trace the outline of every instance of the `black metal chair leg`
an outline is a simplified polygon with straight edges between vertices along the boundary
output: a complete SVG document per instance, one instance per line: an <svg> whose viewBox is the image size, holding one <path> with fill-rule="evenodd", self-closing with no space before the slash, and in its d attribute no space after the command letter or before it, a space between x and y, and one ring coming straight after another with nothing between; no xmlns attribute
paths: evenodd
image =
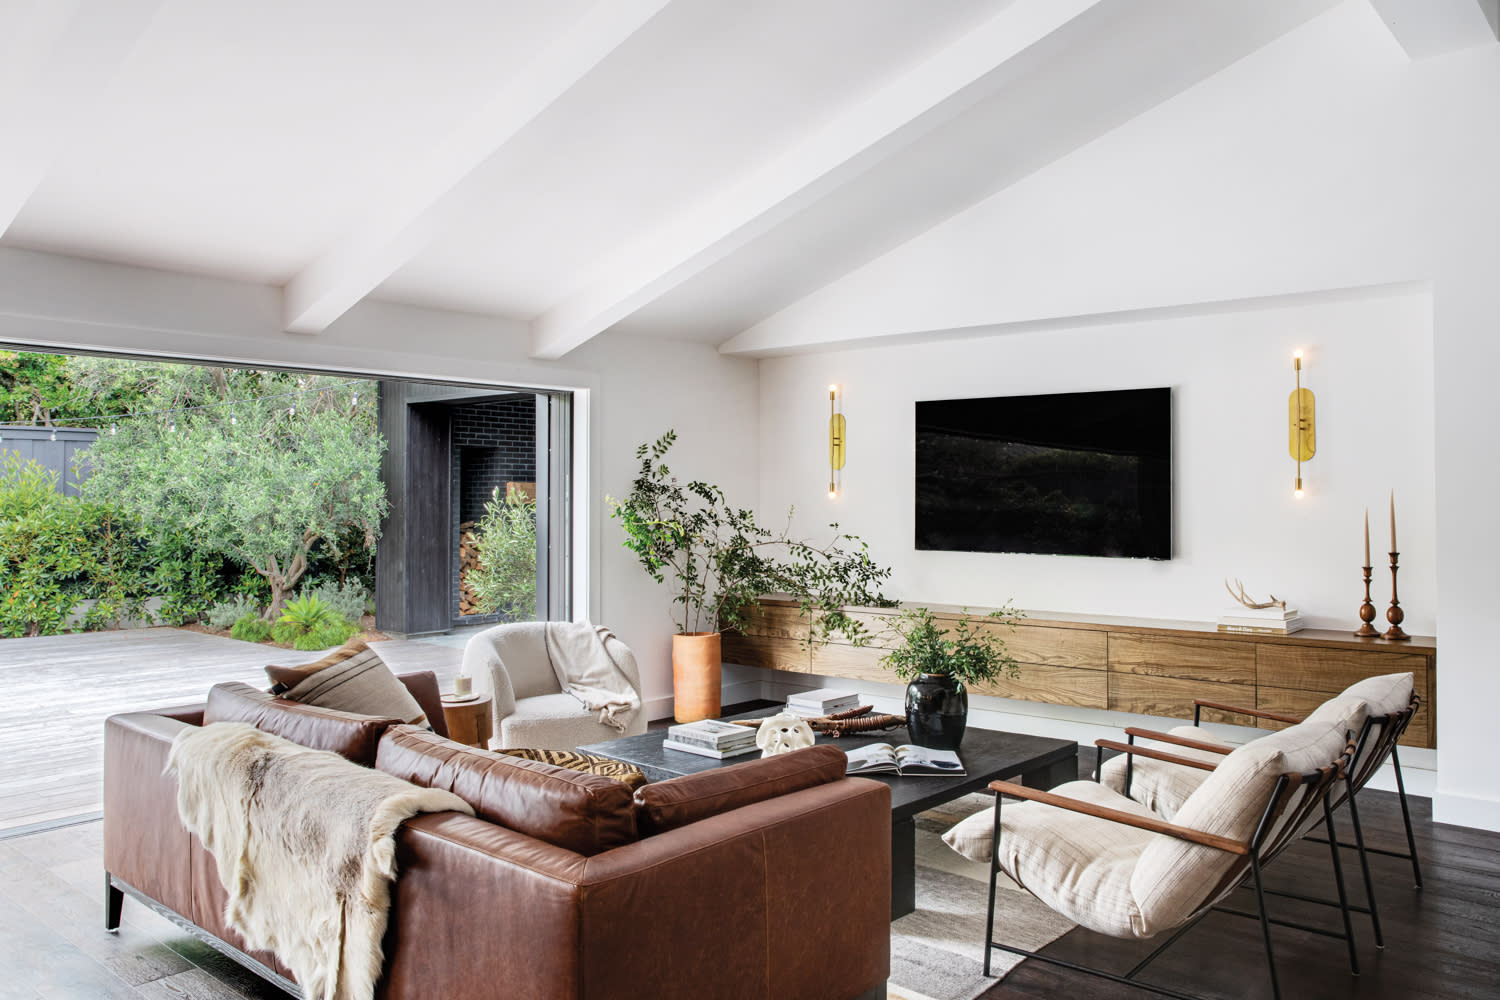
<svg viewBox="0 0 1500 1000"><path fill-rule="evenodd" d="M106 889L105 926L106 931L115 932L120 926L124 893L113 884L111 876L106 871L105 875Z"/></svg>
<svg viewBox="0 0 1500 1000"><path fill-rule="evenodd" d="M994 938L993 932L997 879L1000 868L998 861L998 852L1001 824L1000 812L1002 796L996 792L994 810L994 824L992 834L990 873L983 967L983 975L988 978L991 974L991 960Z"/></svg>
<svg viewBox="0 0 1500 1000"><path fill-rule="evenodd" d="M1331 811L1325 798L1323 805L1326 823L1330 832L1329 845L1345 936L1352 975L1359 975L1359 966L1345 884L1343 877L1338 845Z"/></svg>
<svg viewBox="0 0 1500 1000"><path fill-rule="evenodd" d="M1270 924L1265 905L1259 858L1252 854L1251 859L1251 867L1268 966L1273 992L1273 1000L1280 1000L1281 995L1276 971L1271 939Z"/></svg>
<svg viewBox="0 0 1500 1000"><path fill-rule="evenodd" d="M1362 832L1362 826L1357 807L1355 790L1348 786L1346 781L1351 822L1354 830L1356 846L1366 890L1368 906L1376 947L1384 948L1383 933L1379 917L1375 893ZM1336 844L1337 840L1330 829L1330 841Z"/></svg>
<svg viewBox="0 0 1500 1000"><path fill-rule="evenodd" d="M1414 886L1419 889L1424 886L1415 843L1402 771L1399 759L1399 745L1393 745L1391 757L1397 785L1414 879Z"/></svg>

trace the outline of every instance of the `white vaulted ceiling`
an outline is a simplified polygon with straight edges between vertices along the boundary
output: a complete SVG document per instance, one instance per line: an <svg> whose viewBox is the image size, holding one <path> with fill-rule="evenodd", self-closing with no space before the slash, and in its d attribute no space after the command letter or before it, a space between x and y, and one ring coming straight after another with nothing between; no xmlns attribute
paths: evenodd
<svg viewBox="0 0 1500 1000"><path fill-rule="evenodd" d="M722 343L799 299L1203 80L1334 5L1337 0L546 0L260 0L4 0L0 15L0 245L280 286L286 329L314 336L365 297L503 317L530 323L533 355L551 359L612 330Z"/></svg>

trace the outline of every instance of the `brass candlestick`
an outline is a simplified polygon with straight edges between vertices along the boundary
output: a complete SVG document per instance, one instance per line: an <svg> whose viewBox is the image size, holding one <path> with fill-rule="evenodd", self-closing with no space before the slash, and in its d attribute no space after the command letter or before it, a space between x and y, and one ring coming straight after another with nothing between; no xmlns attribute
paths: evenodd
<svg viewBox="0 0 1500 1000"><path fill-rule="evenodd" d="M1398 569L1398 552L1392 551L1390 555L1392 582L1392 597L1390 606L1387 611L1386 616L1391 626L1382 637L1388 640L1395 641L1409 640L1410 636L1401 629L1400 625L1404 618L1404 613L1399 605L1396 582Z"/></svg>
<svg viewBox="0 0 1500 1000"><path fill-rule="evenodd" d="M1369 564L1363 567L1365 591L1364 600L1357 612L1363 624L1353 634L1358 637L1379 637L1380 633L1371 625L1377 615L1377 611L1371 600L1370 589L1372 574L1372 568Z"/></svg>

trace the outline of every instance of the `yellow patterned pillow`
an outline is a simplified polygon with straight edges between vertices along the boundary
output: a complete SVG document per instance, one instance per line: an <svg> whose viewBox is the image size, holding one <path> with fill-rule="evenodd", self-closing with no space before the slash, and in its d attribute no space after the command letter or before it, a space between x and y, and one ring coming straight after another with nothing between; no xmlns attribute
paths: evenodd
<svg viewBox="0 0 1500 1000"><path fill-rule="evenodd" d="M563 750L528 748L508 748L496 752L524 759L543 762L576 771L608 777L624 782L634 791L648 782L643 773L627 764L608 758L584 753L574 750Z"/></svg>

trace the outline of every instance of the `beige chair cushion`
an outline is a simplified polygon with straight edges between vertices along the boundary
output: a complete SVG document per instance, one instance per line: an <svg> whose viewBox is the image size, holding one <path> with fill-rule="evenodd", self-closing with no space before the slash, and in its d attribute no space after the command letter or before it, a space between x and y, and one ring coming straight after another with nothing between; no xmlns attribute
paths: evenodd
<svg viewBox="0 0 1500 1000"><path fill-rule="evenodd" d="M1132 937L1141 920L1131 886L1132 873L1155 834L1136 828L1034 802L1004 803L1001 813L1000 865L1015 881L1057 912L1091 929L1114 936ZM986 809L959 824L943 839L973 860L988 860L994 809ZM1149 810L1092 781L1072 781L1052 790L1054 794L1149 817Z"/></svg>
<svg viewBox="0 0 1500 1000"><path fill-rule="evenodd" d="M1342 692L1342 697L1359 697L1367 703L1369 715L1380 716L1392 714L1406 710L1414 688L1414 674L1407 672L1367 678L1352 685Z"/></svg>
<svg viewBox="0 0 1500 1000"><path fill-rule="evenodd" d="M1290 771L1305 772L1326 766L1338 758L1347 743L1347 715L1352 699L1345 701L1346 718L1336 721L1314 720L1259 738L1232 751L1184 803L1172 821L1178 825L1244 842L1251 840L1280 774ZM1174 927L1227 890L1219 884L1235 862L1235 856L1222 851L1160 835L1143 852L1131 878L1130 887L1139 907L1139 922L1131 926L1132 936L1149 937Z"/></svg>
<svg viewBox="0 0 1500 1000"><path fill-rule="evenodd" d="M1172 821L1192 793L1203 783L1209 772L1136 756L1130 786L1130 797L1146 805L1163 818ZM1352 689L1326 701L1306 717L1305 721L1343 726L1357 737L1367 714L1366 699L1352 693ZM1100 781L1123 795L1125 788L1125 756L1121 755L1104 762ZM1178 726L1167 730L1168 734L1233 749L1218 736L1201 727ZM1156 748L1180 756L1212 762L1222 761L1223 755L1167 744L1154 744Z"/></svg>
<svg viewBox="0 0 1500 1000"><path fill-rule="evenodd" d="M583 709L577 699L568 694L559 693L517 699L513 713L502 719L497 733L498 741L497 748L522 747L568 749L618 739L622 734L613 728L598 722L595 714Z"/></svg>
<svg viewBox="0 0 1500 1000"><path fill-rule="evenodd" d="M1208 776L1209 772L1136 755L1133 765L1129 796L1169 822ZM1167 730L1168 734L1224 747L1224 753L1215 753L1169 744L1145 744L1174 755L1217 764L1234 748L1206 730L1192 726L1178 726ZM1121 754L1104 762L1100 777L1101 783L1119 793L1125 794L1127 755Z"/></svg>

